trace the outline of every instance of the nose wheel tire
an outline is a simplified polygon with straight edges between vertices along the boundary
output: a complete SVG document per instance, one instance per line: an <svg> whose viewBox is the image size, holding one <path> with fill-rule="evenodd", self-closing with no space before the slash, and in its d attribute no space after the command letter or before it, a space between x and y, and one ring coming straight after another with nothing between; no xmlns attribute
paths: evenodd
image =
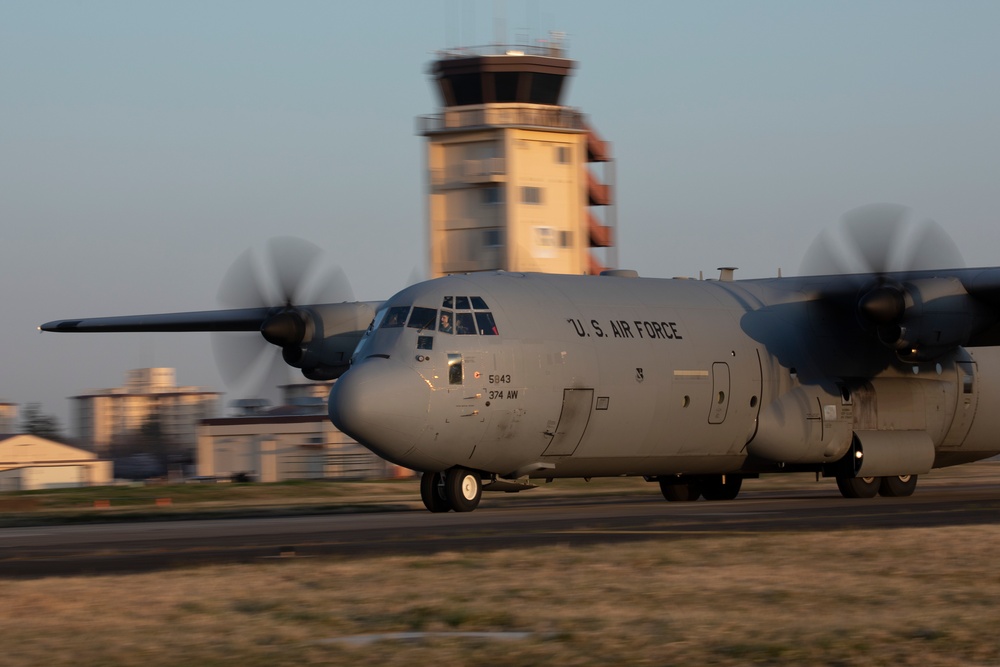
<svg viewBox="0 0 1000 667"><path fill-rule="evenodd" d="M445 472L444 494L452 509L457 512L469 512L477 508L482 496L482 482L478 473L464 468L456 467Z"/></svg>
<svg viewBox="0 0 1000 667"><path fill-rule="evenodd" d="M915 489L917 482L917 475L906 475L900 476L883 477L879 489L879 494L884 497L906 497L912 495Z"/></svg>
<svg viewBox="0 0 1000 667"><path fill-rule="evenodd" d="M848 498L872 498L879 493L881 482L881 478L877 477L837 477L837 485L843 497Z"/></svg>
<svg viewBox="0 0 1000 667"><path fill-rule="evenodd" d="M448 512L452 509L451 505L446 498L444 493L443 476L439 471L432 473L423 473L420 485L421 498L425 507L431 512L436 513Z"/></svg>

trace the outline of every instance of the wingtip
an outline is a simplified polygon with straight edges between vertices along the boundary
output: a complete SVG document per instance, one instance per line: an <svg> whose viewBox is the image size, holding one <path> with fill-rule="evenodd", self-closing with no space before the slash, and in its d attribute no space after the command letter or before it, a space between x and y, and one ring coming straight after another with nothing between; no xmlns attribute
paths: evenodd
<svg viewBox="0 0 1000 667"><path fill-rule="evenodd" d="M39 331L51 332L68 331L74 330L79 324L81 320L61 320L57 321L53 321L42 324L38 328Z"/></svg>

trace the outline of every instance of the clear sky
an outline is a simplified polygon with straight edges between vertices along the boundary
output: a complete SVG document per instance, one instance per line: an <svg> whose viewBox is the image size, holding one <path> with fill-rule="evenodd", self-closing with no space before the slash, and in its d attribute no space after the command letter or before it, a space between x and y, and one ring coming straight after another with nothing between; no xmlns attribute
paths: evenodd
<svg viewBox="0 0 1000 667"><path fill-rule="evenodd" d="M36 333L39 322L63 318L211 309L224 273L240 252L277 235L296 235L321 245L350 277L357 299L386 299L425 266L423 139L415 133L415 117L438 110L426 69L438 48L491 43L500 30L508 43L532 42L562 30L578 67L565 101L585 112L612 146L617 163L620 265L648 276L713 275L719 265L739 266L738 278L793 274L813 237L851 207L884 201L906 204L948 229L971 266L1000 263L1000 2L898 0L619 2L580 0L301 2L0 1L0 277L2 281L0 400L37 403L69 426L69 397L95 387L121 386L127 368L176 366L179 383L222 389L207 334L64 335Z"/></svg>

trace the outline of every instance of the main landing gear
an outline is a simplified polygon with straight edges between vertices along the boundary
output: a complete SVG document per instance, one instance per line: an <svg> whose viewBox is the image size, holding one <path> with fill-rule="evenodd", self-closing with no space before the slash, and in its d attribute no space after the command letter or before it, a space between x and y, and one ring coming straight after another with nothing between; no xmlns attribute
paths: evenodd
<svg viewBox="0 0 1000 667"><path fill-rule="evenodd" d="M906 497L912 495L917 483L917 475L900 475L902 476L879 477L837 477L837 486L844 498L871 498L877 495L885 497Z"/></svg>
<svg viewBox="0 0 1000 667"><path fill-rule="evenodd" d="M687 502L694 501L703 496L707 500L732 500L736 498L741 488L743 477L739 475L707 475L700 476L660 477L659 482L660 488L666 500L674 502Z"/></svg>
<svg viewBox="0 0 1000 667"><path fill-rule="evenodd" d="M424 473L421 478L421 499L428 510L435 513L447 512L451 510L458 512L469 512L477 508L482 496L482 481L478 472L459 467L455 467L443 472Z"/></svg>

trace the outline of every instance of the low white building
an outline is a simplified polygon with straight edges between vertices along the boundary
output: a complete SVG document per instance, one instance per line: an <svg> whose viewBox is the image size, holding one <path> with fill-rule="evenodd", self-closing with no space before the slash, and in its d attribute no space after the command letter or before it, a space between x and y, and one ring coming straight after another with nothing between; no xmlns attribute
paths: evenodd
<svg viewBox="0 0 1000 667"><path fill-rule="evenodd" d="M268 482L308 479L363 479L407 476L413 473L385 461L335 428L326 416L321 414L264 415L203 420L199 428L197 462L198 476L232 478L243 474L253 481Z"/></svg>
<svg viewBox="0 0 1000 667"><path fill-rule="evenodd" d="M111 484L113 480L112 461L100 460L94 453L51 440L28 434L10 435L0 435L0 491L14 491L104 485Z"/></svg>

